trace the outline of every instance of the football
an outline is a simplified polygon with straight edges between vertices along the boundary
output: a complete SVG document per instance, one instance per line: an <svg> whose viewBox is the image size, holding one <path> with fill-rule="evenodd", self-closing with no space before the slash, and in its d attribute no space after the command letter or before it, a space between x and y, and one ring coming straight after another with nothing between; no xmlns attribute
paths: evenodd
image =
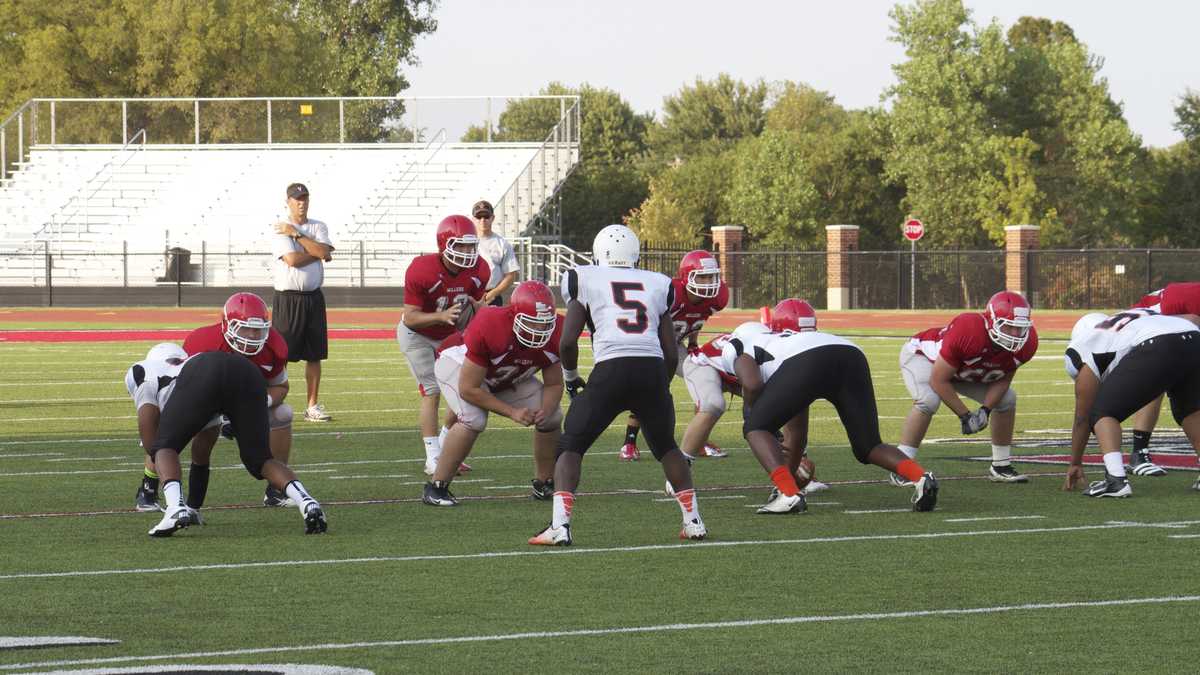
<svg viewBox="0 0 1200 675"><path fill-rule="evenodd" d="M455 324L455 329L460 332L464 331L476 312L474 303L469 300L464 300L460 302L461 312Z"/></svg>
<svg viewBox="0 0 1200 675"><path fill-rule="evenodd" d="M812 481L815 476L815 465L808 455L804 455L801 459L796 469L795 476L797 486L802 490Z"/></svg>

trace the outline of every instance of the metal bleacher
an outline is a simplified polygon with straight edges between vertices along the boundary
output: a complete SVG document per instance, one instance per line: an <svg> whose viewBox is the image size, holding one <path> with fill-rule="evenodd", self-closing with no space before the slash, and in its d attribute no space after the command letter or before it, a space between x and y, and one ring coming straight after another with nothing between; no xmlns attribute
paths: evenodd
<svg viewBox="0 0 1200 675"><path fill-rule="evenodd" d="M45 104L40 124L36 119L37 104L64 100L34 99L0 125L0 286L44 284L50 275L55 285L132 286L181 281L216 286L269 284L271 224L286 217L285 185L303 181L312 193L309 216L327 222L340 253L326 269L327 285L400 286L409 259L434 247L433 224L449 213L465 213L476 200L487 199L497 205L497 231L512 238L528 236L579 159L577 98L565 97L562 118L546 139L526 142L450 142L444 129L419 142L155 143L152 124L132 132L125 144L75 143L38 142L36 129L46 141Z"/></svg>

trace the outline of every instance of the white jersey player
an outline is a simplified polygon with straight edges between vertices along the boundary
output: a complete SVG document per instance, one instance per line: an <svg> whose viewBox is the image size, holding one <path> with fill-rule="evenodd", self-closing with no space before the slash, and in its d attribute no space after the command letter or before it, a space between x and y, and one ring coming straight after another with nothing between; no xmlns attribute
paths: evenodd
<svg viewBox="0 0 1200 675"><path fill-rule="evenodd" d="M595 264L568 271L561 286L567 306L559 349L565 387L572 400L558 445L554 482L552 523L528 542L535 545L567 545L571 544L570 518L584 454L621 411L631 411L640 418L653 455L659 460L668 480L678 488L676 498L683 513L682 539L703 539L707 532L697 510L690 468L674 439L675 407L668 387L678 360L675 336L669 314L672 303L671 279L657 273L635 269L640 248L636 235L624 225L608 225L597 234L593 247ZM591 334L596 363L586 384L578 372L578 339L586 324Z"/></svg>
<svg viewBox="0 0 1200 675"><path fill-rule="evenodd" d="M1182 425L1189 439L1200 439L1200 350L1200 332L1192 321L1178 317L1160 315L1148 309L1131 309L1109 316L1095 313L1084 316L1075 324L1065 358L1066 371L1075 381L1075 412L1071 443L1072 457L1063 489L1071 490L1083 481L1082 459L1089 435L1094 431L1103 456L1106 479L1091 483L1083 494L1093 497L1126 497L1132 494L1121 452L1121 422L1164 392L1168 395L1175 420Z"/></svg>

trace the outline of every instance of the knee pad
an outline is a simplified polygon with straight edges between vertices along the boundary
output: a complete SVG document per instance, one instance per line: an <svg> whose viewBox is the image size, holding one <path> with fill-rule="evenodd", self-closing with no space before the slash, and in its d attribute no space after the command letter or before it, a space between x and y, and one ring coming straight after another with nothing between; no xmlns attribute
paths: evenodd
<svg viewBox="0 0 1200 675"><path fill-rule="evenodd" d="M719 418L725 411L727 405L724 396L716 397L703 397L697 405L697 412L709 414Z"/></svg>
<svg viewBox="0 0 1200 675"><path fill-rule="evenodd" d="M486 429L488 416L485 414L481 415L475 414L463 414L457 416L457 423L476 433L481 433Z"/></svg>
<svg viewBox="0 0 1200 675"><path fill-rule="evenodd" d="M923 397L914 400L914 407L923 412L931 416L935 414L940 407L941 403L940 397L930 389Z"/></svg>
<svg viewBox="0 0 1200 675"><path fill-rule="evenodd" d="M563 418L563 414L561 408L556 406L550 416L539 425L535 427L538 432L551 432L559 430Z"/></svg>
<svg viewBox="0 0 1200 675"><path fill-rule="evenodd" d="M269 426L271 430L289 427L293 424L294 412L291 406L286 403L281 403L273 408L269 409Z"/></svg>
<svg viewBox="0 0 1200 675"><path fill-rule="evenodd" d="M1015 409L1017 400L1017 393L1010 387L1006 392L1000 401L994 409L994 412L1007 412Z"/></svg>

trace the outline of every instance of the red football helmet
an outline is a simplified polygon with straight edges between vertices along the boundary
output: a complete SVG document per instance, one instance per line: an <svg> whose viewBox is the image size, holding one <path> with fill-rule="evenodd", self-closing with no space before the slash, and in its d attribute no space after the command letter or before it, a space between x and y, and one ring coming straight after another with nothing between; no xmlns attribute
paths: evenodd
<svg viewBox="0 0 1200 675"><path fill-rule="evenodd" d="M515 314L513 328L518 341L525 347L539 349L545 346L553 335L557 316L555 310L554 296L548 286L540 281L531 280L520 283L511 295L510 304Z"/></svg>
<svg viewBox="0 0 1200 675"><path fill-rule="evenodd" d="M686 290L699 297L706 298L717 297L721 284L720 268L717 261L709 252L701 250L695 250L686 254L681 261L677 274L677 278L685 282Z"/></svg>
<svg viewBox="0 0 1200 675"><path fill-rule="evenodd" d="M227 343L234 351L249 356L254 356L262 350L268 339L270 326L267 305L256 293L240 292L232 295L224 304L221 325L222 332Z"/></svg>
<svg viewBox="0 0 1200 675"><path fill-rule="evenodd" d="M470 268L474 266L478 258L478 237L474 223L464 215L452 215L443 219L437 227L436 235L438 250L447 262L463 268Z"/></svg>
<svg viewBox="0 0 1200 675"><path fill-rule="evenodd" d="M771 313L769 326L772 332L796 332L815 331L817 327L815 311L807 301L797 298L788 298L778 303Z"/></svg>
<svg viewBox="0 0 1200 675"><path fill-rule="evenodd" d="M988 333L994 343L1011 352L1018 352L1027 341L1032 323L1030 306L1024 297L1017 293L1009 291L1001 291L991 297L983 314Z"/></svg>

